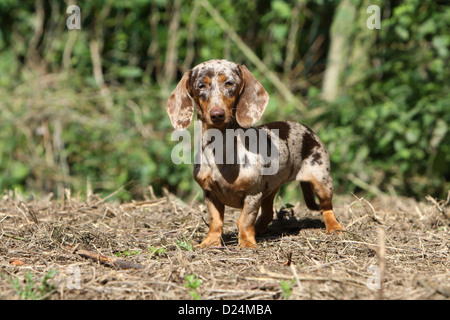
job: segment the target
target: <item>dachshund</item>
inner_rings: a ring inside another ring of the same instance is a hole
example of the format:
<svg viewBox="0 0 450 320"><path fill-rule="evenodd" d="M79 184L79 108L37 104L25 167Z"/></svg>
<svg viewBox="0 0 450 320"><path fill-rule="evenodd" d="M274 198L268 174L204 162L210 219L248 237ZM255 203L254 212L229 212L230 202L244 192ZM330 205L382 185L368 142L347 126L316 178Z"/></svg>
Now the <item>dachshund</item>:
<svg viewBox="0 0 450 320"><path fill-rule="evenodd" d="M196 158L200 156L201 161L194 161L194 178L203 190L206 203L210 218L209 230L205 239L200 243L200 247L216 246L222 244L223 223L225 206L242 209L237 225L239 238L239 248L249 247L257 248L255 236L263 235L273 218L273 201L280 187L287 182L295 180L299 181L307 207L312 210L321 210L327 234L343 232L343 226L336 220L332 205L333 185L330 173L330 162L327 150L316 134L307 126L291 121L282 122L278 121L252 127L261 117L269 101L269 95L261 84L245 66L236 64L230 61L216 59L202 63L185 73L167 101L167 111L174 129L181 130L186 129L191 123L195 108L201 129L200 145ZM228 132L239 132L230 136ZM315 195L319 199L319 205L315 200ZM277 170L264 170L271 167Z"/></svg>

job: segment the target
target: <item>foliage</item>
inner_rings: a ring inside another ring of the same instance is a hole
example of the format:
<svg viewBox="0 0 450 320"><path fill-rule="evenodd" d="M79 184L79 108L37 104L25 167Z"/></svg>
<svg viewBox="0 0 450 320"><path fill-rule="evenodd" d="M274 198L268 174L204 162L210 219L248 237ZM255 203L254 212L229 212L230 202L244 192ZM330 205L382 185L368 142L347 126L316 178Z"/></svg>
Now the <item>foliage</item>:
<svg viewBox="0 0 450 320"><path fill-rule="evenodd" d="M163 257L167 256L167 252L165 248L163 247L159 248L153 247L155 246L150 246L149 250L150 252L150 256L152 257L154 256L159 257Z"/></svg>
<svg viewBox="0 0 450 320"><path fill-rule="evenodd" d="M201 298L200 297L196 290L201 286L202 282L200 279L193 274L190 274L185 277L186 282L184 286L185 287L191 289L189 293L195 300L199 300Z"/></svg>
<svg viewBox="0 0 450 320"><path fill-rule="evenodd" d="M21 299L28 300L39 300L47 298L54 290L55 286L52 284L47 283L47 281L54 277L57 273L57 270L50 270L41 279L39 284L35 282L33 278L33 274L30 272L27 273L23 287L21 284L19 278L9 278L10 282Z"/></svg>
<svg viewBox="0 0 450 320"><path fill-rule="evenodd" d="M290 280L292 281L282 280L280 282L280 286L282 290L282 294L283 298L287 300L291 297L293 288L295 283L295 279Z"/></svg>
<svg viewBox="0 0 450 320"><path fill-rule="evenodd" d="M190 251L190 252L194 251L194 247L193 246L186 238L183 233L182 238L183 236L183 240L177 240L176 243L178 247L186 251Z"/></svg>
<svg viewBox="0 0 450 320"><path fill-rule="evenodd" d="M361 81L345 92L338 100L333 102L319 121L327 124L325 129L320 131L320 135L331 152L335 175L341 185L347 185L344 181L350 179L350 183L371 184L382 190L393 188L401 193L411 195L440 194L443 198L449 188L450 134L448 127L450 120L450 70L448 66L450 39L448 32L450 25L450 7L440 6L434 1L417 1L405 1L393 9L392 16L383 21L375 47L369 52L373 65L363 76Z"/></svg>
<svg viewBox="0 0 450 320"><path fill-rule="evenodd" d="M122 252L120 251L116 252L115 256L116 255L118 257L128 257L137 255L141 254L141 251L137 250L133 250L127 249L126 250Z"/></svg>
<svg viewBox="0 0 450 320"><path fill-rule="evenodd" d="M315 129L330 151L336 188L342 192L393 190L402 194L422 197L426 192L442 198L450 186L449 104L450 100L448 60L450 43L449 27L450 9L443 1L386 1L382 8L382 28L376 31L376 43L364 54L370 57L371 67L364 71L348 66L345 76L358 75L358 81L342 87L341 94L335 101L327 102L321 99L321 86L329 52L330 28L340 1L251 1L211 0L213 7L269 69L274 71L293 93L307 101L309 106L306 111L286 102L262 72L249 63L249 57L237 47L229 35L202 5L203 0L191 1L142 0L138 1L99 0L80 2L82 29L69 31L66 26L66 4L56 0L28 2L0 1L0 189L16 189L33 192L62 194L65 187L84 192L92 185L93 192L106 194L125 186L115 197L125 200L147 196L149 184L158 195L165 187L183 197L196 195L199 190L192 178L192 165L173 165L170 155L175 142L170 141L171 127L165 111L165 102L183 72L199 62L213 58L224 58L247 64L272 96L262 121L291 119L303 122ZM349 2L364 12L365 0ZM354 23L354 35L366 26Z"/></svg>

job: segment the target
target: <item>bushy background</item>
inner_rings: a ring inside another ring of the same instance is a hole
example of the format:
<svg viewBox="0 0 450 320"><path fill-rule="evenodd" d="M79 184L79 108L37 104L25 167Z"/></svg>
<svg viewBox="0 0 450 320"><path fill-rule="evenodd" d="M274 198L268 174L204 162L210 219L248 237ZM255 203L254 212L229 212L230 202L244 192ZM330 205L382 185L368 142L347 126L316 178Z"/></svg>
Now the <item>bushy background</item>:
<svg viewBox="0 0 450 320"><path fill-rule="evenodd" d="M0 0L0 190L17 189L27 193L43 194L51 192L61 194L66 187L85 196L87 189L105 194L126 186L115 198L127 200L148 195L150 185L158 195L165 188L186 199L199 194L188 165L174 165L169 157L176 142L170 141L171 127L165 108L167 98L184 71L205 60L223 57L247 65L266 88L272 98L261 122L276 120L295 120L307 124L317 132L331 153L332 172L337 192L393 193L421 198L428 194L443 199L450 188L450 66L450 7L447 1L369 1L365 0L317 1L178 0L100 1L65 2L57 0L16 1ZM66 26L67 8L72 3L81 8L81 30L69 30ZM367 7L374 3L381 8L381 30L367 28ZM282 190L288 197L299 189L297 185Z"/></svg>

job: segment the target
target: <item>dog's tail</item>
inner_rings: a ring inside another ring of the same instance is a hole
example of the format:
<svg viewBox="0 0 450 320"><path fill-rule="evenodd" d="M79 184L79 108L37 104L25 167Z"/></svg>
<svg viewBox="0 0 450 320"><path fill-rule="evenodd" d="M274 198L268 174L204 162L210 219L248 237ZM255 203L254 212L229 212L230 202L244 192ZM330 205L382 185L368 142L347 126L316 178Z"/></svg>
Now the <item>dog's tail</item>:
<svg viewBox="0 0 450 320"><path fill-rule="evenodd" d="M312 187L311 183L306 181L301 181L300 183L305 201L307 207L312 210L319 211L320 207L315 201L314 193Z"/></svg>

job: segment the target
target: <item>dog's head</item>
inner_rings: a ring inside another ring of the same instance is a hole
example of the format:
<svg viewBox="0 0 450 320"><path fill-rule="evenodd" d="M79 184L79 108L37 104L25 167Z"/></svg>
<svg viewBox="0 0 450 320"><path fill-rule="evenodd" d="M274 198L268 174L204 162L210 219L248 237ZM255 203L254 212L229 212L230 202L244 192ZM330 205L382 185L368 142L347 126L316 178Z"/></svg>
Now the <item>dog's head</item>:
<svg viewBox="0 0 450 320"><path fill-rule="evenodd" d="M245 128L249 127L259 120L269 101L269 96L267 92L246 67L226 60L211 60L200 64L184 74L177 86L171 94L167 103L167 111L174 129L185 129L191 124L195 104L199 119L209 128L225 128L236 121L241 126Z"/></svg>

